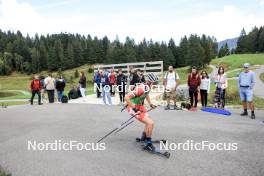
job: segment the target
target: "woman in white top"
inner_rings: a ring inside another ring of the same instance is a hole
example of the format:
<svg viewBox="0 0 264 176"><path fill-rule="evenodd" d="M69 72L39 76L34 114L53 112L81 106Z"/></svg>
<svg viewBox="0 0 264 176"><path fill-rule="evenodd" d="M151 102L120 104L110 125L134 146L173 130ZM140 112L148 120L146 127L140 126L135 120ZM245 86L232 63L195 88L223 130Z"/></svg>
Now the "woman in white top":
<svg viewBox="0 0 264 176"><path fill-rule="evenodd" d="M207 107L208 93L209 95L210 90L210 86L211 82L208 75L206 71L202 71L201 74L200 92L201 98L202 107Z"/></svg>
<svg viewBox="0 0 264 176"><path fill-rule="evenodd" d="M216 77L214 81L216 85L215 100L215 104L216 108L219 108L224 109L225 103L225 97L226 89L228 86L228 81L223 67L219 67L217 76Z"/></svg>

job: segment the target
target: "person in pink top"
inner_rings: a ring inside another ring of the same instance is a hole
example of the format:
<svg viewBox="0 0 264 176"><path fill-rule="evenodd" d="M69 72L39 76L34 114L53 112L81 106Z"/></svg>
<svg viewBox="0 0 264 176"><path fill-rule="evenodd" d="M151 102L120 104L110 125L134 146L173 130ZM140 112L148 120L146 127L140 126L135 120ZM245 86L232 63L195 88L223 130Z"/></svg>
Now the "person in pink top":
<svg viewBox="0 0 264 176"><path fill-rule="evenodd" d="M113 68L110 73L109 79L110 81L111 95L111 96L115 96L115 92L116 78L116 74Z"/></svg>

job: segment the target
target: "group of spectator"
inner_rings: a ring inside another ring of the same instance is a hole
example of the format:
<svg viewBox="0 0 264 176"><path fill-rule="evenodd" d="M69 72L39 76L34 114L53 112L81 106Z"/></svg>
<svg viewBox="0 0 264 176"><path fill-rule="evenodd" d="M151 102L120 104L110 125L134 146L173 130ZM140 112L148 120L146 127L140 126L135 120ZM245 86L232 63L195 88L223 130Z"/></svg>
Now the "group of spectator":
<svg viewBox="0 0 264 176"><path fill-rule="evenodd" d="M207 107L208 101L208 95L210 92L210 86L212 81L216 86L214 97L214 104L216 108L224 109L225 105L225 97L228 86L228 81L226 76L224 67L219 67L216 75L213 75L211 79L204 69L200 73L196 67L192 67L190 72L187 77L187 81L190 104L190 111L197 111L198 97L200 94L201 103L202 107ZM101 98L102 97L104 104L112 105L112 101L111 97L115 96L115 92L118 91L120 101L120 105L124 105L124 98L129 88L131 91L138 84L144 84L145 82L144 72L139 69L134 69L131 65L127 75L123 74L122 68L119 68L117 74L114 69L109 70L98 70L95 74L93 79L96 86L97 98ZM38 96L38 104L41 105L46 99L46 93L48 98L48 103L54 103L55 99L61 103L64 95L64 90L66 86L66 82L63 76L59 76L55 79L51 73L46 78L42 76L40 78L36 75L31 82L30 87L32 94L30 101L32 105L36 93ZM250 69L250 65L247 63L244 64L244 71L240 73L238 81L239 92L244 111L241 115L243 116L248 115L247 108L247 102L251 111L251 118L254 119L255 117L253 99L253 89L255 82L255 74ZM167 105L165 109L170 109L170 102L173 101L174 105L174 109L178 109L176 102L176 91L180 83L180 78L178 74L172 66L168 66L168 71L165 75L163 84L165 88L165 98L167 101ZM80 72L79 86L72 86L68 94L68 99L75 99L81 97L85 97L86 83L86 77L84 72ZM55 92L57 92L57 98L55 98Z"/></svg>
<svg viewBox="0 0 264 176"><path fill-rule="evenodd" d="M212 76L212 78L209 77L208 73L204 70L199 73L196 67L192 67L191 71L188 75L187 82L189 94L190 104L190 111L196 111L198 102L198 96L200 93L200 96L202 107L207 107L208 101L208 95L210 91L211 80L216 86L214 97L214 104L215 108L224 109L226 101L225 102L226 91L228 87L228 81L226 76L224 67L220 66L218 70L217 74ZM244 71L240 73L238 81L238 85L240 97L244 110L241 116L248 116L247 105L248 104L251 111L251 118L255 119L254 107L253 100L253 88L255 84L255 76L254 72L250 70L250 64L246 63L242 66L244 67ZM180 83L180 78L178 74L174 70L172 66L169 66L168 71L165 75L164 80L164 85L166 90L165 95L167 101L167 105L165 109L170 109L170 101L173 100L174 105L174 109L178 109L176 102L176 90Z"/></svg>
<svg viewBox="0 0 264 176"><path fill-rule="evenodd" d="M64 91L66 86L66 82L62 75L60 75L56 78L55 79L51 73L49 73L47 77L35 75L33 79L30 84L30 90L32 94L30 101L31 105L33 105L33 103L36 93L38 97L38 104L41 105L44 103L54 103L55 101L59 102L63 102L63 97L66 97L68 101L68 99L75 99L81 97L85 97L86 83L86 77L84 73L85 72L81 72L78 86L72 86L67 96L64 95Z"/></svg>
<svg viewBox="0 0 264 176"><path fill-rule="evenodd" d="M189 110L194 111L198 110L197 109L198 101L198 96L200 93L200 96L202 107L207 107L208 97L208 95L210 92L211 79L206 71L204 70L199 73L199 72L196 67L192 67L190 72L187 77L187 82L190 101L191 109ZM165 109L170 109L170 101L173 100L174 104L174 109L178 109L177 105L176 104L176 90L180 83L180 79L179 76L174 70L172 66L169 66L168 71L165 75L164 80L164 85L166 89L165 96L167 101L167 105ZM215 107L224 109L225 103L225 92L228 85L226 76L224 73L224 69L223 67L219 67L217 75L213 78L212 79L215 84L216 84L215 99L214 98L215 103Z"/></svg>
<svg viewBox="0 0 264 176"><path fill-rule="evenodd" d="M120 105L124 105L124 98L126 94L127 90L127 86L128 87L133 89L134 86L139 83L145 83L145 79L143 71L139 69L135 69L131 66L129 69L128 75L125 75L122 70L122 68L118 68L117 74L114 69L109 70L111 71L105 70L99 70L95 73L94 78L94 82L96 86L96 90L97 98L101 98L102 97L104 104L107 104L112 105L112 101L111 97L114 97L116 91L118 92L120 101Z"/></svg>

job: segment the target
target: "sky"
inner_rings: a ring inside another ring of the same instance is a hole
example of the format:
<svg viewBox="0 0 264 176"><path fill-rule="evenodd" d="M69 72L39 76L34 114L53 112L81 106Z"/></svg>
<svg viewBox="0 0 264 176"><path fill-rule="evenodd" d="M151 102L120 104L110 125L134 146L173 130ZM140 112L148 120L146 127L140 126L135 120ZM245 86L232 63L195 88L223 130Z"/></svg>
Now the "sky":
<svg viewBox="0 0 264 176"><path fill-rule="evenodd" d="M111 41L117 38L123 42L127 36L134 38L136 42L140 42L143 38L150 39L154 41L168 41L171 37L178 43L183 35L197 34L199 35L204 34L215 37L219 41L239 36L243 27L248 32L255 26L259 27L264 24L264 0L0 0L0 29L4 31L10 30L13 31L20 30L23 34L33 36L37 33L46 35L48 33L52 34L64 32L95 36L101 38L106 35Z"/></svg>

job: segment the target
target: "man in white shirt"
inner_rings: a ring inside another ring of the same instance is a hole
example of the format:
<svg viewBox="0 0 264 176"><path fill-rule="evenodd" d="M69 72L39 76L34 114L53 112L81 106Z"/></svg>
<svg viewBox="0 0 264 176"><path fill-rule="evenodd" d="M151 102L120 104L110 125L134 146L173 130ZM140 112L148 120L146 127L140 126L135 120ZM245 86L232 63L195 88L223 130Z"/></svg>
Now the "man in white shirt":
<svg viewBox="0 0 264 176"><path fill-rule="evenodd" d="M178 109L176 103L176 90L180 83L179 80L180 79L178 74L174 71L173 66L169 66L168 71L165 75L164 80L165 92L165 96L167 101L167 105L165 109L165 110L169 110L170 108L170 101L173 100L174 104L174 108L175 110Z"/></svg>

